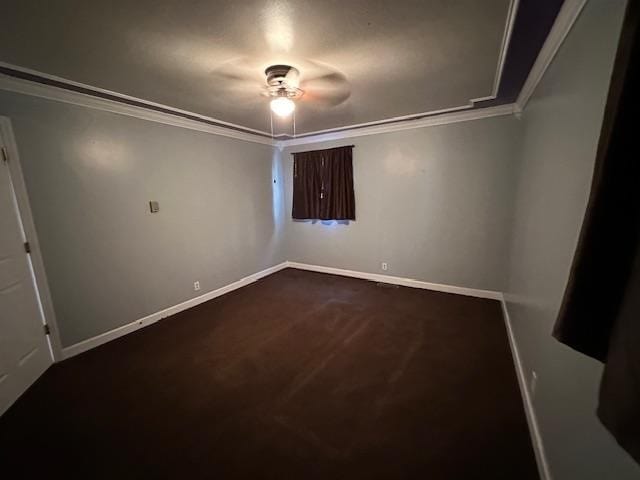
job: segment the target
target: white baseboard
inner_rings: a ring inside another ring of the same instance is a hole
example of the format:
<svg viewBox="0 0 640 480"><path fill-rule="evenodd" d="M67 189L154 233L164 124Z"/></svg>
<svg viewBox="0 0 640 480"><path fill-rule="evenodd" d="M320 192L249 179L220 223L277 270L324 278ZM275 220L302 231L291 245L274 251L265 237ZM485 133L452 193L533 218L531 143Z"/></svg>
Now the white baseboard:
<svg viewBox="0 0 640 480"><path fill-rule="evenodd" d="M331 267L306 264L295 262L286 262L288 267L304 270L339 275L404 286L482 298L499 300L501 304L509 342L520 389L535 456L541 480L552 480L544 449L542 438L540 434L533 404L527 385L526 377L513 332L509 315L502 292L461 287L433 283L387 275L355 271Z"/></svg>
<svg viewBox="0 0 640 480"><path fill-rule="evenodd" d="M528 387L525 374L513 332L507 307L502 292L461 287L427 282L394 276L349 270L337 268L286 261L279 264L243 278L230 284L181 303L154 313L123 326L104 333L62 349L63 358L69 358L154 323L160 320L245 286L267 276L287 268L291 268L363 279L409 287L490 299L499 300L501 304L509 342L520 389L538 468L542 480L552 480Z"/></svg>
<svg viewBox="0 0 640 480"><path fill-rule="evenodd" d="M513 331L510 318L504 297L501 302L504 320L517 376L529 429L535 456L541 480L552 480L548 463L546 457L544 447L531 397L527 383L527 379L521 359Z"/></svg>
<svg viewBox="0 0 640 480"><path fill-rule="evenodd" d="M240 288L283 269L288 267L287 261L243 278L237 281L189 300L154 313L117 328L62 349L63 359L69 358L115 339L139 329L152 324L162 319L180 312Z"/></svg>
<svg viewBox="0 0 640 480"><path fill-rule="evenodd" d="M412 279L380 274L348 270L338 268L306 264L295 262L287 262L288 267L304 270L350 277L403 286L456 294L489 299L502 300L502 293L497 291L485 290L462 287L433 283Z"/></svg>
<svg viewBox="0 0 640 480"><path fill-rule="evenodd" d="M499 292L459 287L432 283L392 276L354 271L330 267L319 266L286 261L251 275L225 286L136 320L132 322L99 335L95 336L62 349L63 359L67 359L156 322L162 319L247 285L276 272L289 267L299 269L364 279L410 287L491 299L501 300L503 295Z"/></svg>

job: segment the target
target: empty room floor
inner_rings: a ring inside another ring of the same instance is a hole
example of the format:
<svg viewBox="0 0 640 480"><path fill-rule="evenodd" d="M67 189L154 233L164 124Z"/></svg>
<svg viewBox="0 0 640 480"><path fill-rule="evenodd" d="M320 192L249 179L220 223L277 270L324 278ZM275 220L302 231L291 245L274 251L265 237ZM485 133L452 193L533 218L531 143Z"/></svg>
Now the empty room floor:
<svg viewBox="0 0 640 480"><path fill-rule="evenodd" d="M0 454L4 467L16 472L11 478L34 478L38 474L63 474L76 478L424 479L539 479L499 303L495 301L388 285L338 276L288 269L51 367L0 419Z"/></svg>

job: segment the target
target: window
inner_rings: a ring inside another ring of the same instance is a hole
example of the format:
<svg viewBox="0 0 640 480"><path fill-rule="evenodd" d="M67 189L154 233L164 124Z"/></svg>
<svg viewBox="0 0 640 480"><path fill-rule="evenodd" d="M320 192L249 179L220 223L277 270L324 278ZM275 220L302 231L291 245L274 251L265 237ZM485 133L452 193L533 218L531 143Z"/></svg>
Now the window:
<svg viewBox="0 0 640 480"><path fill-rule="evenodd" d="M324 150L294 153L293 184L293 197L292 218L297 219L346 220L355 220L355 199L353 183L352 146L345 146Z"/></svg>

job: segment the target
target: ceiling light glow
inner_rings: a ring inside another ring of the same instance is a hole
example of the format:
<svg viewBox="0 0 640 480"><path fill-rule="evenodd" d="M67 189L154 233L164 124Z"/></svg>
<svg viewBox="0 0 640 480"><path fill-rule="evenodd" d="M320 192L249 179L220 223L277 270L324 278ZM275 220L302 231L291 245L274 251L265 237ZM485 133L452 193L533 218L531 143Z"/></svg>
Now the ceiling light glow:
<svg viewBox="0 0 640 480"><path fill-rule="evenodd" d="M272 112L281 117L286 117L290 115L295 109L295 103L291 99L284 97L279 97L271 100L270 105Z"/></svg>

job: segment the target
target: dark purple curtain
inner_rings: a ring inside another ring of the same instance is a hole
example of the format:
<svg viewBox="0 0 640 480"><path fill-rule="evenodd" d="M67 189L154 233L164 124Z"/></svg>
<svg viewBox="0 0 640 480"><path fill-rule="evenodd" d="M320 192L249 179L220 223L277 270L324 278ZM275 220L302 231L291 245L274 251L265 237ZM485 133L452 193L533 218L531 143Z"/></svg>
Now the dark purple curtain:
<svg viewBox="0 0 640 480"><path fill-rule="evenodd" d="M353 182L352 146L345 146L331 149L294 153L293 184L293 195L292 218L297 219L348 220L355 220L355 198Z"/></svg>
<svg viewBox="0 0 640 480"><path fill-rule="evenodd" d="M640 47L638 39L639 1L630 1L628 6L612 77L598 149L590 198L563 303L553 333L558 340L579 351L605 363L597 415L619 443L640 463L640 150L637 136L640 100L637 93L640 88Z"/></svg>

